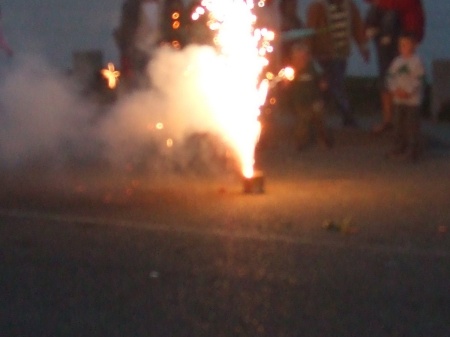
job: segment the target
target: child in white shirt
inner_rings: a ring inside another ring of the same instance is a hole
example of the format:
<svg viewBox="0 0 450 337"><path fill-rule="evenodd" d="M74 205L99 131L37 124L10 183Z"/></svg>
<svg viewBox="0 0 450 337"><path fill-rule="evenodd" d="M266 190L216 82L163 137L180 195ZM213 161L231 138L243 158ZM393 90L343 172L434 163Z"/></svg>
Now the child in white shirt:
<svg viewBox="0 0 450 337"><path fill-rule="evenodd" d="M387 87L393 96L396 116L396 137L394 150L389 155L390 158L400 158L413 161L414 162L418 159L419 151L421 108L424 92L424 87L425 69L421 58L416 53L417 40L413 34L405 33L400 36L398 41L399 55L392 62L389 68L387 78Z"/></svg>

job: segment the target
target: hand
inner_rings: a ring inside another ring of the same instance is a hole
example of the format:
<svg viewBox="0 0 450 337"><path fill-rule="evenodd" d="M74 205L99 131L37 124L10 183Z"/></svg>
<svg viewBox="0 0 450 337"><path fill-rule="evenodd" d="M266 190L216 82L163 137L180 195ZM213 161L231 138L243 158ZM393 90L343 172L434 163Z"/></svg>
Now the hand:
<svg viewBox="0 0 450 337"><path fill-rule="evenodd" d="M393 39L389 36L382 36L380 40L380 44L384 46L386 46L390 44L391 44L392 40Z"/></svg>
<svg viewBox="0 0 450 337"><path fill-rule="evenodd" d="M378 28L374 27L368 27L365 32L366 34L367 39L372 39L378 34L379 30Z"/></svg>

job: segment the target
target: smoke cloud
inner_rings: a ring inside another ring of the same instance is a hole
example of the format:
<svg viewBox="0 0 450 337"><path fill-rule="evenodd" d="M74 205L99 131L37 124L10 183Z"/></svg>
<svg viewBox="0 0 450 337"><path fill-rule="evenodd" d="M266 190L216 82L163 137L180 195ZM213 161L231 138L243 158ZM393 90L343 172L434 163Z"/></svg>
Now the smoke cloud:
<svg viewBox="0 0 450 337"><path fill-rule="evenodd" d="M41 165L50 171L60 168L103 163L113 170L138 169L154 173L191 171L209 173L224 169L235 169L236 161L219 130L218 123L210 113L210 103L204 93L202 86L205 82L199 81L199 76L209 76L213 84L214 76L210 68L205 71L201 65L204 59L213 59L215 52L211 47L190 46L179 52L164 47L156 53L148 68L151 83L151 89L120 95L112 105L103 105L82 95L73 78L53 68L43 58L36 56L18 56L11 66L3 71L0 87L0 168L10 170L31 165Z"/></svg>
<svg viewBox="0 0 450 337"><path fill-rule="evenodd" d="M41 58L34 56L19 56L10 69L4 71L0 85L0 97L1 101L0 110L0 153L2 165L9 167L14 167L34 160L51 158L55 164L67 160L68 150L67 145L83 145L78 141L84 138L89 117L93 108L75 95L76 89L67 77L53 69Z"/></svg>

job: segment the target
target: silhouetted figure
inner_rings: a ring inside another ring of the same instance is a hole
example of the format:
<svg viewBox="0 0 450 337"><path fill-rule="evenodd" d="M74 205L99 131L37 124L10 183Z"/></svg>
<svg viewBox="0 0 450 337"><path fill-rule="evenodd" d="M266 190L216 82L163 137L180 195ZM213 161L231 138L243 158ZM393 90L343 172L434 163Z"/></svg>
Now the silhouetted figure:
<svg viewBox="0 0 450 337"><path fill-rule="evenodd" d="M393 97L396 117L396 141L394 149L389 155L390 158L396 158L408 160L415 162L418 159L419 153L420 122L421 118L420 110L424 95L425 69L421 57L416 53L417 41L414 33L404 33L399 38L398 43L399 55L394 59L389 68L387 78L387 85Z"/></svg>
<svg viewBox="0 0 450 337"><path fill-rule="evenodd" d="M297 0L281 0L279 4L281 19L281 34L289 31L306 28L301 19L298 17L298 13ZM288 40L281 38L281 60L283 67L289 62L291 49L297 43L301 42L303 38Z"/></svg>
<svg viewBox="0 0 450 337"><path fill-rule="evenodd" d="M342 118L343 125L352 127L356 126L354 113L350 104L345 87L345 82L348 59L350 55L353 40L367 63L369 59L369 51L367 47L367 39L365 33L364 25L358 9L352 0L315 0L310 5L307 12L307 26L316 30L316 34L309 39L313 56L319 63L323 70L329 85L328 92L328 96L336 102L338 110Z"/></svg>
<svg viewBox="0 0 450 337"><path fill-rule="evenodd" d="M186 34L187 32L187 25L188 21L187 12L185 8L182 0L165 0L163 3L161 13L161 42L170 44L173 48L179 49L185 46L187 38Z"/></svg>
<svg viewBox="0 0 450 337"><path fill-rule="evenodd" d="M4 50L9 57L10 57L13 55L13 51L9 44L8 43L3 33L1 18L2 20L2 15L1 6L0 8L0 48Z"/></svg>
<svg viewBox="0 0 450 337"><path fill-rule="evenodd" d="M424 36L425 24L425 15L421 0L365 0L373 5L371 10L380 15L379 20L379 26L374 25L369 25L369 37L373 36L377 47L380 69L380 79L384 82L386 81L385 76L386 70L392 60L397 54L397 40L399 32L404 32L411 33L415 36L417 43L421 42ZM373 131L375 134L381 133L389 129L393 122L393 99L386 87L381 86L382 120L381 124L374 126ZM370 30L371 26L379 29L378 35L376 30ZM394 28L394 32L388 33L393 30Z"/></svg>
<svg viewBox="0 0 450 337"><path fill-rule="evenodd" d="M322 147L327 148L331 147L331 142L325 125L324 104L322 92L326 89L327 85L318 69L313 61L310 51L307 45L303 43L297 43L292 46L290 57L290 63L295 71L295 76L289 88L290 93L289 97L296 120L295 137L296 145L298 150L302 150L311 140L312 133L314 133L318 142Z"/></svg>
<svg viewBox="0 0 450 337"><path fill-rule="evenodd" d="M114 37L120 53L120 57L122 80L127 89L139 88L148 85L148 77L146 73L146 68L151 56L158 44L160 39L160 4L158 0L125 0L122 7L122 11L119 26L114 32Z"/></svg>

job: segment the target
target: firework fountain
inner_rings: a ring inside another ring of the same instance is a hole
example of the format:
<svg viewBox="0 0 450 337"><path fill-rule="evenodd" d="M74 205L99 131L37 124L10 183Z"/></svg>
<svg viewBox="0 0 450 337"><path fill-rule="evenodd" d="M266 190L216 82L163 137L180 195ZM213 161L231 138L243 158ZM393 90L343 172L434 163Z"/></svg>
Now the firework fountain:
<svg viewBox="0 0 450 337"><path fill-rule="evenodd" d="M220 56L210 66L214 68L216 75L219 69L219 80L212 83L206 79L203 89L207 92L206 97L211 110L227 141L236 152L241 165L245 192L262 192L263 176L261 172L254 173L254 151L260 135L261 127L259 120L260 107L264 104L269 86L269 81L261 74L268 63L267 56L272 50L271 42L274 38L274 33L266 29L255 28L256 18L253 11L255 5L252 0L204 0L191 17L195 20L206 14L208 27L215 32L214 44ZM264 5L263 1L259 5Z"/></svg>

